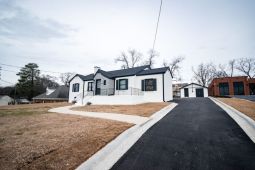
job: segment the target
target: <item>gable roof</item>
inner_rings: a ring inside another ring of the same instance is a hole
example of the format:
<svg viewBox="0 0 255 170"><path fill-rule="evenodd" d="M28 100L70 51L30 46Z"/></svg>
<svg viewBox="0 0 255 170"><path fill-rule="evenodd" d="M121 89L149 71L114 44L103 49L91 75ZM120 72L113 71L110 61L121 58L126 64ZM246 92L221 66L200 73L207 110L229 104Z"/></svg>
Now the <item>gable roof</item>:
<svg viewBox="0 0 255 170"><path fill-rule="evenodd" d="M156 74L160 74L165 73L168 69L169 71L169 67L161 67L163 68L158 68L152 69L144 70L138 73L137 76L146 75Z"/></svg>
<svg viewBox="0 0 255 170"><path fill-rule="evenodd" d="M90 74L85 76L80 74L77 74L73 76L69 81L70 83L75 77L79 76L78 77L84 81L86 81L93 80L94 76L94 74Z"/></svg>
<svg viewBox="0 0 255 170"><path fill-rule="evenodd" d="M35 97L32 98L35 99L68 99L69 93L69 87L68 87L64 85L60 86L53 92L48 95L46 95L46 92Z"/></svg>
<svg viewBox="0 0 255 170"><path fill-rule="evenodd" d="M150 68L150 66L149 65L145 65L143 66L135 67L131 68L118 70L110 71L108 73L112 74L113 77L122 77L135 75L147 68L151 69Z"/></svg>
<svg viewBox="0 0 255 170"><path fill-rule="evenodd" d="M205 88L209 88L208 87L195 83L192 83L185 85L180 88L180 89L184 88L193 84L194 85L200 86Z"/></svg>
<svg viewBox="0 0 255 170"><path fill-rule="evenodd" d="M110 79L113 79L119 77L133 76L134 75L140 76L144 75L159 74L165 73L168 69L169 71L169 67L163 67L159 68L151 69L149 65L146 65L142 66L125 69L116 70L110 71L105 71L101 69L97 69L99 70L95 73L100 73L104 76ZM94 80L94 74L90 74L85 76L80 74L76 74L73 78L69 80L70 83L74 77L78 76L80 78L84 81Z"/></svg>

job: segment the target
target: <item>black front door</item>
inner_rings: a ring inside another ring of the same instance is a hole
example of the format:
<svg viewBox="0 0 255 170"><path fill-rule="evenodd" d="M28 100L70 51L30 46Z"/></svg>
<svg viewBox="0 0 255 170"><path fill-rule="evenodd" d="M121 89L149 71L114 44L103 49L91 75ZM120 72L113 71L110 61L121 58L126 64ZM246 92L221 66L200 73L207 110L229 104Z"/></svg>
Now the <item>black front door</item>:
<svg viewBox="0 0 255 170"><path fill-rule="evenodd" d="M96 95L100 95L101 93L101 79L97 79L96 81L95 94Z"/></svg>
<svg viewBox="0 0 255 170"><path fill-rule="evenodd" d="M184 97L189 97L189 95L188 88L184 88Z"/></svg>
<svg viewBox="0 0 255 170"><path fill-rule="evenodd" d="M202 88L198 89L196 89L196 97L204 97L204 92Z"/></svg>

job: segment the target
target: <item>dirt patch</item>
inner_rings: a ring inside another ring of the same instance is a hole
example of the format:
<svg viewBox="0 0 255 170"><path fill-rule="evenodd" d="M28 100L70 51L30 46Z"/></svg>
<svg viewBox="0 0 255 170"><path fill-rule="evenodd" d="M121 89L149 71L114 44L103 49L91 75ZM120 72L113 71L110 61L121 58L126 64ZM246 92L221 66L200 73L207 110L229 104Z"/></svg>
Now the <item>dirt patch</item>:
<svg viewBox="0 0 255 170"><path fill-rule="evenodd" d="M124 123L107 120L83 117L79 116L58 114L56 113L48 113L45 111L52 107L52 104L34 104L32 105L25 105L6 108L1 107L0 128L0 169L74 169L86 160L101 148L125 130L132 126L131 124ZM21 108L23 112L32 112L32 114L16 114ZM2 113L6 110L10 112L7 114ZM36 108L32 107L36 105ZM60 106L59 102L57 105Z"/></svg>
<svg viewBox="0 0 255 170"><path fill-rule="evenodd" d="M245 100L241 99L231 98L216 98L223 102L231 106L241 112L245 114L254 120L255 120L255 102Z"/></svg>
<svg viewBox="0 0 255 170"><path fill-rule="evenodd" d="M162 103L149 103L134 105L90 105L79 107L73 108L73 110L81 111L94 112L99 112L114 113L118 113L131 115L135 115L147 117L151 116L154 113L160 110L170 104L171 103L164 102L160 102Z"/></svg>

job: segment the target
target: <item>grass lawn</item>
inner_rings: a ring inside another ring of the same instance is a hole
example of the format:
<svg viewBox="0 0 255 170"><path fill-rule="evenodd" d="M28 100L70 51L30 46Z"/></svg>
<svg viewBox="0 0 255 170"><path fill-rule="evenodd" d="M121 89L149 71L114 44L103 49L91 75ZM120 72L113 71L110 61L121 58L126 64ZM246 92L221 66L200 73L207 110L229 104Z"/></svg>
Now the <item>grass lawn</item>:
<svg viewBox="0 0 255 170"><path fill-rule="evenodd" d="M250 101L241 99L233 98L216 98L223 102L231 106L241 112L245 114L254 120L255 120L255 102Z"/></svg>
<svg viewBox="0 0 255 170"><path fill-rule="evenodd" d="M171 103L164 102L160 102L162 103L149 103L134 105L89 105L78 107L72 108L72 110L82 111L93 112L101 112L114 113L118 113L131 115L135 115L147 117L151 116L154 113L169 105Z"/></svg>
<svg viewBox="0 0 255 170"><path fill-rule="evenodd" d="M131 124L124 123L108 120L99 119L53 113L48 113L47 110L51 108L67 105L67 103L52 103L50 104L34 104L26 105L8 106L0 107L0 169L74 169L86 160L101 148L125 130L132 126Z"/></svg>

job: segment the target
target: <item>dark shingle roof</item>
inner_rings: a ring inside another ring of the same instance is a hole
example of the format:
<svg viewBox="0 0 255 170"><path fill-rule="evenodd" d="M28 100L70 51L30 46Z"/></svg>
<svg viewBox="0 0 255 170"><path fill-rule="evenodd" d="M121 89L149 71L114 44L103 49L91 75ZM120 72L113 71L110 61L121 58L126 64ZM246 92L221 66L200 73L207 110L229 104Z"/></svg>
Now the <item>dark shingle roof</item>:
<svg viewBox="0 0 255 170"><path fill-rule="evenodd" d="M135 75L142 71L146 68L150 68L150 66L148 65L144 65L146 66L142 66L126 69L116 70L112 71L108 71L108 73L109 73L114 77L119 77L130 76Z"/></svg>
<svg viewBox="0 0 255 170"><path fill-rule="evenodd" d="M149 65L144 65L146 66L141 66L127 69L123 69L110 71L105 71L100 69L96 72L99 73L100 73L104 76L111 79L119 77L131 76L135 75L139 76L142 75L159 74L165 73L169 68L170 67L165 67L153 69L152 68L151 70ZM85 81L93 80L94 76L94 74L90 74L85 76L78 74L76 74L69 82L75 77L77 76L81 78L84 82Z"/></svg>
<svg viewBox="0 0 255 170"><path fill-rule="evenodd" d="M161 74L166 72L169 68L170 67L161 67L163 68L150 69L144 70L138 73L137 76L146 75L157 74Z"/></svg>
<svg viewBox="0 0 255 170"><path fill-rule="evenodd" d="M69 93L69 87L68 87L64 85L60 86L55 90L55 91L48 95L46 95L46 92L35 97L32 99L58 99L56 98L64 99L62 98L68 99Z"/></svg>
<svg viewBox="0 0 255 170"><path fill-rule="evenodd" d="M94 76L94 74L90 74L85 76L83 75L77 74L73 77L77 76L81 78L81 79L85 81L92 80L93 80ZM71 80L70 79L70 81L71 81Z"/></svg>

